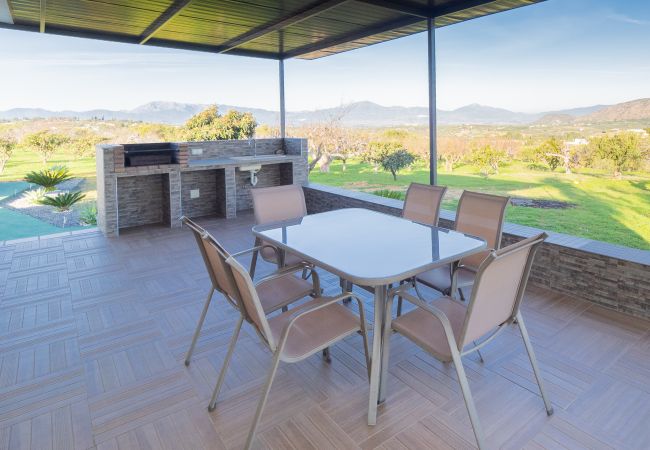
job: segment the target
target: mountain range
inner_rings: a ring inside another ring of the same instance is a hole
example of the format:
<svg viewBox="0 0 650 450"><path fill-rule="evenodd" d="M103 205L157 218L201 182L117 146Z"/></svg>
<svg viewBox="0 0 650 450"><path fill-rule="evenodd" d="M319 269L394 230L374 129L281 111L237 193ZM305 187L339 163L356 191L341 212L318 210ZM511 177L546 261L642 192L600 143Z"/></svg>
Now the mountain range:
<svg viewBox="0 0 650 450"><path fill-rule="evenodd" d="M599 105L555 111L535 113L524 113L476 104L469 105L453 110L437 110L438 123L444 125L462 124L475 125L520 125L583 122L601 122L623 120L637 120L650 119L650 99L640 99L613 105ZM36 108L16 108L0 112L0 120L8 120L42 118L65 118L117 120L128 120L159 123L181 124L193 115L206 108L208 104L197 104L155 101L140 106L131 110L116 110L100 109L84 111L54 111ZM308 111L287 111L287 121L289 125L298 125L318 122L335 117L342 117L341 122L348 126L367 126L371 127L409 125L426 125L428 121L428 107L383 106L367 101L362 101L339 107ZM277 111L228 105L218 105L220 111L224 112L230 109L252 113L260 124L277 125L279 115Z"/></svg>

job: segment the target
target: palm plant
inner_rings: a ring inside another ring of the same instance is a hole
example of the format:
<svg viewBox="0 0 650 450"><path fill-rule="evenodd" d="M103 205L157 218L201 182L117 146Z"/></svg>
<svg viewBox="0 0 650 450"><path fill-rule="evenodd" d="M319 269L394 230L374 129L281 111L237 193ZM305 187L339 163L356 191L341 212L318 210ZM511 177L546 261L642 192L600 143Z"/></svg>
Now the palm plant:
<svg viewBox="0 0 650 450"><path fill-rule="evenodd" d="M84 198L86 195L79 191L69 192L61 193L55 196L45 196L40 202L41 204L55 207L58 211L63 212L69 211L72 206Z"/></svg>
<svg viewBox="0 0 650 450"><path fill-rule="evenodd" d="M72 178L68 168L64 166L55 166L48 169L44 169L39 171L33 171L28 173L25 177L25 181L42 186L48 192L55 189L56 185Z"/></svg>

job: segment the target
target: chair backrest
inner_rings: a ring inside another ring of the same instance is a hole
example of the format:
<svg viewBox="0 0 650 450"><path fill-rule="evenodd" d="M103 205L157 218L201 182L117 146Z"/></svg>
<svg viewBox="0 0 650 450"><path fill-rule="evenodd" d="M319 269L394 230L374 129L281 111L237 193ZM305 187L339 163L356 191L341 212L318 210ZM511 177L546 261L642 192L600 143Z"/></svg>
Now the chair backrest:
<svg viewBox="0 0 650 450"><path fill-rule="evenodd" d="M261 337L267 342L271 350L275 350L276 346L270 328L269 324L258 296L257 291L251 278L248 272L234 257L230 256L226 261L231 267L234 279L241 296L241 303L244 314L246 318L256 330Z"/></svg>
<svg viewBox="0 0 650 450"><path fill-rule="evenodd" d="M302 186L298 185L284 185L282 186L251 189L251 193L256 224L263 224L304 217L307 213L306 203Z"/></svg>
<svg viewBox="0 0 650 450"><path fill-rule="evenodd" d="M419 184L421 183L411 183L407 191L402 213L402 217L423 224L428 225L437 226L439 215L441 202L447 188L442 186Z"/></svg>
<svg viewBox="0 0 650 450"><path fill-rule="evenodd" d="M233 278L230 266L226 264L226 260L230 255L220 243L209 233L202 227L184 215L181 219L183 223L192 231L204 261L205 266L214 288L221 292L232 305L239 309L240 295Z"/></svg>
<svg viewBox="0 0 650 450"><path fill-rule="evenodd" d="M459 350L470 342L480 338L490 331L506 322L514 320L523 297L532 264L536 252L547 236L544 232L499 250L492 251L480 266L476 276L463 327L458 340Z"/></svg>
<svg viewBox="0 0 650 450"><path fill-rule="evenodd" d="M461 264L476 270L487 256L491 250L495 250L500 248L505 209L509 201L509 197L465 191L461 195L458 205L455 226L456 231L482 238L487 242L488 250L474 254L461 260Z"/></svg>

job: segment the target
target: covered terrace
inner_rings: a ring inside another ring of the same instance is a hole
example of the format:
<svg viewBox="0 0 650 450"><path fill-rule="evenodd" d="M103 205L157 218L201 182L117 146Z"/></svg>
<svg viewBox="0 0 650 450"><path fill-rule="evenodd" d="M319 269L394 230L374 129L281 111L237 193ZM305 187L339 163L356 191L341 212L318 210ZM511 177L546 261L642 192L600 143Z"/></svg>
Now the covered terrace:
<svg viewBox="0 0 650 450"><path fill-rule="evenodd" d="M166 449L242 448L271 358L250 325L245 325L216 409L210 413L206 408L238 314L215 297L189 368L182 363L211 283L191 233L185 228L145 226L122 231L119 237L108 238L96 229L0 243L0 448ZM622 253L619 248L552 233L537 256L522 308L556 414L547 417L517 329L508 329L483 349L483 363L473 354L463 360L490 448L646 448L650 447L650 279L647 253ZM284 134L284 59L322 57L424 31L428 33L429 88L431 144L431 183L435 185L435 28L533 3L525 0L372 1L283 1L214 2L203 0L118 1L0 0L0 26L13 29L279 60L282 129ZM472 448L477 446L452 364L441 363L398 334L392 336L387 398L378 408L376 425L367 425L368 383L361 341L353 335L331 349L331 364L316 354L301 363L280 366L254 445L259 448ZM361 207L399 216L402 202L308 184L303 187L309 214L347 207ZM253 246L253 214L244 212L235 219L202 218L198 221L233 253ZM503 242L509 243L534 234L536 230L506 224ZM325 294L340 293L339 278L318 268ZM371 294L356 287L371 321L375 310ZM451 226L454 212L441 213L441 226ZM258 276L271 272L275 267L259 261ZM426 289L426 295L435 298L438 292Z"/></svg>

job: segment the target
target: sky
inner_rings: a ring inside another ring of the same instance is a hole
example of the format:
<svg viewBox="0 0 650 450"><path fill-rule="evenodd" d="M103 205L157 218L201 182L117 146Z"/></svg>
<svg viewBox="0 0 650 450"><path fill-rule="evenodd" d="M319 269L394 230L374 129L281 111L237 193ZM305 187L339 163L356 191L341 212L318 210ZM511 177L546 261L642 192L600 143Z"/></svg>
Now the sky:
<svg viewBox="0 0 650 450"><path fill-rule="evenodd" d="M548 0L541 3L436 30L438 108L448 110L474 103L524 112L539 112L599 104L611 104L650 96L650 0ZM39 107L53 110L130 109L154 100L194 103L217 103L277 110L279 106L278 89L278 65L276 61L87 40L0 29L0 110L18 107ZM367 100L387 106L427 106L427 47L426 32L416 35L313 61L289 60L285 62L286 106L291 111L316 109Z"/></svg>

